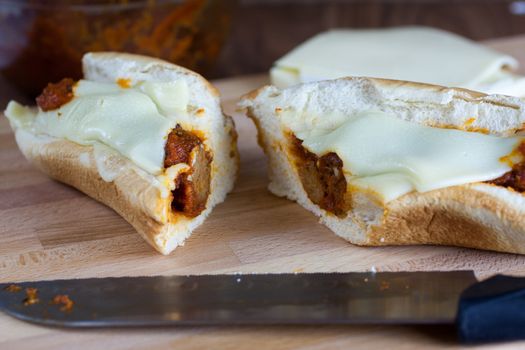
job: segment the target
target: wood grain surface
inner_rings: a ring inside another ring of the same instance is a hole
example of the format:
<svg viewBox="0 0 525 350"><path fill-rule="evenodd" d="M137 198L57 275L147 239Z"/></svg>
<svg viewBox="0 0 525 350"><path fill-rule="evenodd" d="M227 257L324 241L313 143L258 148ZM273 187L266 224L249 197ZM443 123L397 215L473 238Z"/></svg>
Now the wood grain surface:
<svg viewBox="0 0 525 350"><path fill-rule="evenodd" d="M225 111L234 115L240 137L241 165L240 176L235 189L186 243L169 256L161 256L146 244L127 223L111 210L69 187L51 180L31 167L18 150L6 119L0 119L0 282L64 278L186 274L315 271L367 271L374 267L379 271L473 269L480 278L497 273L525 275L525 256L489 252L449 247L420 246L365 248L354 246L337 237L297 204L271 195L266 189L267 180L265 158L256 143L255 130L251 122L235 111L235 103L239 95L266 82L265 74L215 82L223 94ZM48 328L27 324L0 313L0 349L104 349L177 348L182 349L217 348L318 349L345 348L359 349L382 348L386 349L457 348L453 327L369 326L307 327L202 327L96 330L69 330ZM513 53L525 64L525 37L490 42L491 46ZM486 348L511 349L525 348L525 343L510 343ZM14 94L4 85L1 100L5 100Z"/></svg>

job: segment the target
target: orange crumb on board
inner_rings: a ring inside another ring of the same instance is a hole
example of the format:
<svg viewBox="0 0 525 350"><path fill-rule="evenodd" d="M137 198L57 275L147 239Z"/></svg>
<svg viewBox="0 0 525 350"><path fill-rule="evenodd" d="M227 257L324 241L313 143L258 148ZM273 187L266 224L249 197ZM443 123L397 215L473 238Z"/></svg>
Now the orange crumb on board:
<svg viewBox="0 0 525 350"><path fill-rule="evenodd" d="M117 79L117 84L122 88L130 88L131 86L131 79L127 78L121 78Z"/></svg>

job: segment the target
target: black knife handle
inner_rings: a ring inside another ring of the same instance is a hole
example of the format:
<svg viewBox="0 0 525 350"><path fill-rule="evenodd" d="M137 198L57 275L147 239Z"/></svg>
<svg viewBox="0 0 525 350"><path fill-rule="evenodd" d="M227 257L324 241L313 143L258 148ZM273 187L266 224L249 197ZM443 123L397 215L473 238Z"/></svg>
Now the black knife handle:
<svg viewBox="0 0 525 350"><path fill-rule="evenodd" d="M525 278L497 275L484 281L475 284L468 288L461 294L456 322L460 340L465 343L474 343L493 342L525 339Z"/></svg>

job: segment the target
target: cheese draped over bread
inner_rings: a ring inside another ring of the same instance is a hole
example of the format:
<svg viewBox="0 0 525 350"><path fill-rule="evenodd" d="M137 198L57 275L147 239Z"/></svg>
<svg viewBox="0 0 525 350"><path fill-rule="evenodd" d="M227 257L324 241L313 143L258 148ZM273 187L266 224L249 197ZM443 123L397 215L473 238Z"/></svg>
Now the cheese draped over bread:
<svg viewBox="0 0 525 350"><path fill-rule="evenodd" d="M305 42L277 61L271 71L272 83L279 87L286 87L300 83L351 76L361 76L420 82L452 87L461 87L488 93L496 93L520 96L525 96L525 78L511 73L518 67L518 62L512 57L495 51L467 39L448 32L432 28L420 27L401 27L390 29L352 30L336 30L322 33Z"/></svg>
<svg viewBox="0 0 525 350"><path fill-rule="evenodd" d="M187 109L189 94L187 85L184 81L166 82L141 82L132 87L126 88L114 83L106 83L81 80L74 86L74 99L55 110L46 111L30 109L12 101L8 105L5 114L13 126L27 129L33 133L47 135L58 138L64 138L82 145L104 144L128 158L141 168L151 174L158 175L164 170L163 164L165 155L164 148L168 135L175 126L188 118Z"/></svg>
<svg viewBox="0 0 525 350"><path fill-rule="evenodd" d="M423 192L451 186L496 179L510 170L513 163L522 161L520 154L513 152L525 138L521 137L500 137L461 130L432 127L402 120L384 112L374 111L360 112L351 118L325 117L324 120L334 120L337 125L331 129L318 129L313 131L298 121L305 119L293 117L293 112L284 112L282 120L302 142L306 149L319 156L332 152L336 153L343 162L343 168L348 184L362 190L371 191L379 195L385 203L413 191Z"/></svg>

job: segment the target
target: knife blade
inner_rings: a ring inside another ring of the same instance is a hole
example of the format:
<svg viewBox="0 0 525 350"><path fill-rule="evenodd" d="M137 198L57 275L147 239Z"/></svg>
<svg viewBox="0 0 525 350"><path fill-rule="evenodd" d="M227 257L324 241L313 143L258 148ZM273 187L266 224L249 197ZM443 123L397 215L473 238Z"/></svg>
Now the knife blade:
<svg viewBox="0 0 525 350"><path fill-rule="evenodd" d="M24 305L25 294L9 292L8 285L2 285L0 308L15 317L33 322L67 327L200 324L323 323L449 323L454 321L459 293L476 280L472 272L459 271L450 273L431 272L417 273L341 273L222 275L173 276L105 278L28 282L16 284L23 289L36 287L40 301L32 305ZM57 295L67 295L74 303L70 312L63 312L50 303Z"/></svg>
<svg viewBox="0 0 525 350"><path fill-rule="evenodd" d="M458 300L467 287L479 285L472 271L453 271L445 272L322 273L170 276L101 278L43 281L0 284L0 310L18 319L50 326L73 327L115 327L138 326L283 324L444 324L457 322L461 332L462 319L458 318ZM466 297L465 314L477 317L479 290L472 298ZM509 288L501 288L501 282L496 284L499 295L507 293ZM471 335L462 336L462 341L471 342L477 340ZM470 317L465 328L469 332L473 323ZM491 297L486 288L482 288L482 292Z"/></svg>

